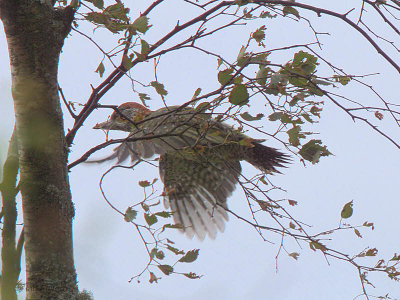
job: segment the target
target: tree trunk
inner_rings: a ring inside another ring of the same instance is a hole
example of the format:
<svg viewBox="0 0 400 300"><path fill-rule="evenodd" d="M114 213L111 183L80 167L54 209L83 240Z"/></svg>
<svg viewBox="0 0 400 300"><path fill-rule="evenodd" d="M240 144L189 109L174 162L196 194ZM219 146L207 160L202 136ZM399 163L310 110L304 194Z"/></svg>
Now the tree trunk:
<svg viewBox="0 0 400 300"><path fill-rule="evenodd" d="M51 1L17 0L0 0L0 17L3 21L9 49L12 77L12 92L14 103L19 151L20 175L20 184L22 197L25 243L26 271L26 299L76 299L77 293L76 274L73 261L72 224L74 213L68 180L67 159L68 150L65 142L62 115L58 94L57 72L59 57L64 40L69 32L74 12L72 8L58 9L54 8Z"/></svg>
<svg viewBox="0 0 400 300"><path fill-rule="evenodd" d="M15 198L17 193L16 184L18 172L18 157L17 140L15 128L10 141L7 158L4 164L3 171L2 181L0 185L0 189L2 201L3 224L2 231L2 247L1 254L2 258L1 285L1 299L13 300L17 300L17 295L16 288L18 280L20 268L20 258L19 253L16 248L16 232L17 210Z"/></svg>

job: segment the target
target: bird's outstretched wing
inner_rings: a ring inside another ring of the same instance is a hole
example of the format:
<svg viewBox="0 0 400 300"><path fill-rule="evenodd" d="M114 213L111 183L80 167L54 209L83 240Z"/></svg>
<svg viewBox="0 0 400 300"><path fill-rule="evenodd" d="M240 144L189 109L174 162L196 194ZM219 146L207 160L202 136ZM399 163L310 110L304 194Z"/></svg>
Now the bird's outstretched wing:
<svg viewBox="0 0 400 300"><path fill-rule="evenodd" d="M134 142L126 141L122 143L118 146L114 148L112 154L109 155L103 158L90 160L86 161L86 163L101 163L112 160L117 160L117 165L125 161L129 158L132 163L142 158L146 159L151 157L155 155L164 153L164 150L157 144L150 141L139 141Z"/></svg>
<svg viewBox="0 0 400 300"><path fill-rule="evenodd" d="M208 233L210 238L214 239L218 231L223 231L228 217L226 210L227 206L226 201L235 189L241 170L241 166L239 161L228 161L218 160L210 161L205 158L189 158L180 154L179 151L175 153L166 153L161 155L159 164L160 176L164 184L164 205L172 210L175 224L183 224L183 230L188 237L196 236L202 241Z"/></svg>

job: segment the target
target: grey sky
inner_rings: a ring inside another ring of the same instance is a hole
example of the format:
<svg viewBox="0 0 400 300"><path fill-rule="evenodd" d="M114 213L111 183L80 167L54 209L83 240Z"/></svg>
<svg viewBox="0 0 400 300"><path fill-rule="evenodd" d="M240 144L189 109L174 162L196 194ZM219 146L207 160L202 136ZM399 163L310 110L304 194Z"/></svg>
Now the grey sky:
<svg viewBox="0 0 400 300"><path fill-rule="evenodd" d="M163 277L158 284L150 284L146 273L141 279L141 283L127 283L131 277L142 270L147 261L147 254L134 228L113 211L102 198L98 185L101 176L111 165L79 165L69 174L76 211L74 226L74 242L75 262L80 288L92 291L96 300L117 299L196 299L328 299L352 299L362 292L356 269L346 263L330 259L329 264L321 254L312 252L305 243L301 248L287 237L287 251L301 253L297 262L282 252L278 259L278 273L275 260L280 240L279 236L266 232L265 236L275 244L263 242L255 230L231 216L224 233L218 235L216 240L188 240L177 232L170 235L178 246L187 249L201 248L199 259L193 264L177 265L176 271L185 272L192 271L205 276L198 280L190 280L180 276ZM338 226L341 210L345 203L354 200L354 216L348 220L354 226L368 220L375 223L375 230L362 229L363 238L359 240L352 231L332 235L335 240L328 245L353 255L367 247L377 247L380 251L378 257L389 258L400 249L399 205L399 152L393 145L366 126L352 120L326 99L321 121L314 128L334 155L323 159L316 165L309 164L305 167L297 160L280 175L273 176L273 182L288 192L276 194L278 198L295 199L299 204L290 210L296 218L312 226L309 233L315 233ZM399 103L398 75L359 34L332 18L323 17L312 22L318 32L331 32L320 37L323 44L324 57L352 74L382 73L365 80L391 102ZM201 87L205 93L218 86L216 79L216 59L188 49L161 59L158 78L166 87L169 93L166 99L169 105L180 104L190 99L197 87ZM90 85L102 82L94 72L103 56L84 38L73 32L64 45L60 66L60 84L68 100L84 103L91 91ZM151 180L158 176L158 169L142 164L134 170L117 171L106 178L104 188L110 200L121 210L141 200L143 193L137 182L144 179ZM267 28L266 49L313 41L313 35L306 22L285 21L264 19ZM0 115L0 135L3 155L13 124L8 57L5 39L1 29L0 40ZM90 148L104 141L104 133L91 129L96 122L103 121L112 111L104 109L96 111L77 135L70 157L71 162ZM246 27L239 27L229 34L219 34L216 39L203 42L207 46L224 54L230 61L234 61L241 46L246 40L250 32L263 23ZM160 35L159 27L166 31L175 24L174 15L198 12L186 5L168 11L168 18L161 14L150 15L150 20L154 25L146 35L150 44ZM120 104L127 101L139 101L130 90L130 81L123 79L102 99L102 104ZM391 297L400 299L400 285L385 278L371 274L369 279L376 284L376 289L370 289L372 295L390 293ZM355 85L342 90L346 95L367 104L378 101L370 91ZM238 187L229 201L229 208L245 217L250 217L247 204L241 191ZM134 76L144 81L153 79L152 63L134 69ZM112 47L111 36L102 29L95 31L95 39L108 50ZM390 134L399 139L399 130L385 118L379 125L390 130ZM153 110L162 106L160 98L153 97L148 103ZM263 105L254 105L249 111L269 113ZM271 56L282 61L293 54L283 53ZM253 167L244 165L245 175L255 174ZM334 1L343 5L342 13L351 5L349 1ZM267 130L273 125L262 120L256 125L264 125ZM71 119L65 118L65 129L72 127ZM79 29L91 35L91 29L82 25ZM277 142L267 141L267 145L282 148ZM112 69L107 65L105 76ZM111 147L101 153L110 153ZM169 8L164 4L164 13Z"/></svg>

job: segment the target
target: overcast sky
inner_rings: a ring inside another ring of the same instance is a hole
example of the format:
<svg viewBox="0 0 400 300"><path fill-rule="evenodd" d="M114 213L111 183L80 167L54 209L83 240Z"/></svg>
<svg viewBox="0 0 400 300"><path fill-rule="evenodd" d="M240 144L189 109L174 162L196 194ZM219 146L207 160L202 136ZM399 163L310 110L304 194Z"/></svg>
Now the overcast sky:
<svg viewBox="0 0 400 300"><path fill-rule="evenodd" d="M287 238L287 251L301 253L297 261L283 253L279 256L277 267L275 258L279 247L280 237L266 231L265 235L272 243L263 241L254 229L231 216L224 233L218 235L216 240L189 240L177 232L169 235L183 249L200 249L200 256L194 264L177 265L176 271L185 272L192 271L205 276L198 280L190 280L177 275L162 278L157 285L148 283L148 274L143 275L140 283L127 281L143 269L147 261L147 254L135 229L110 208L103 199L98 185L101 176L111 165L99 165L81 165L73 169L70 175L71 188L76 210L74 226L74 242L75 262L80 288L90 290L96 300L117 299L313 299L352 299L361 293L357 270L347 263L331 259L327 262L322 255L311 251L306 244L298 245ZM335 156L324 158L316 165L309 164L305 167L297 160L280 175L272 176L273 183L286 189L275 197L297 200L298 205L289 210L296 218L312 226L308 233L316 233L339 225L341 209L345 203L354 200L354 214L348 221L355 225L368 220L375 223L375 230L362 230L363 238L357 238L352 231L333 235L334 241L328 243L331 247L353 255L367 247L380 249L378 258L389 258L400 251L399 204L399 150L368 127L351 119L326 99L320 123L313 128ZM351 74L382 73L364 80L391 102L399 104L398 75L358 33L333 18L323 17L312 21L317 32L331 32L320 37L325 57ZM169 93L166 100L169 105L180 104L190 99L196 89L200 86L205 94L219 86L216 80L216 59L187 49L163 58L159 67L158 80L164 83ZM85 38L72 31L64 46L60 64L59 82L68 100L84 103L91 92L90 84L95 85L102 81L94 71L103 57ZM263 24L267 26L266 49L315 41L306 22L263 19L263 23L235 28L206 41L204 45L225 55L230 61L234 61L240 48L251 31ZM118 170L105 178L104 188L109 200L122 211L143 198L143 192L136 182L146 179L150 181L158 176L158 168L142 164L133 170ZM3 157L13 126L13 113L10 89L10 75L6 42L1 29L0 40L0 138ZM146 35L149 43L175 26L177 19L186 20L199 11L181 2L172 9L166 4L149 16L154 25ZM105 140L104 133L90 129L98 122L105 120L111 111L103 109L94 112L77 135L69 160L77 160L85 151ZM123 79L102 100L102 104L120 104L127 101L139 101L131 91L130 81ZM372 295L382 295L388 292L393 299L400 299L400 286L381 275L370 274L369 278L377 287L369 290ZM367 89L356 85L343 89L346 95L366 104L378 103L376 97ZM229 201L229 208L245 217L251 217L242 191L238 187ZM153 71L150 63L133 70L133 77L144 81L152 79ZM93 37L106 49L111 49L113 40L105 30L98 29ZM389 130L391 135L399 140L399 130L385 118L380 126ZM249 112L270 114L263 105L253 105ZM153 110L162 107L160 99L155 96L148 103ZM343 5L337 11L346 13L350 1L335 1L335 5ZM243 164L244 175L249 176L256 172L250 165ZM272 57L281 61L290 57L292 53L283 53ZM272 124L263 120L256 124L272 130ZM82 25L79 29L88 34L92 34L91 27ZM72 127L71 119L65 118L65 129ZM280 144L268 140L265 144L281 148ZM140 10L132 8L132 16L137 15ZM109 148L96 156L107 155ZM105 76L112 70L108 64ZM356 18L359 12L354 12L351 17Z"/></svg>

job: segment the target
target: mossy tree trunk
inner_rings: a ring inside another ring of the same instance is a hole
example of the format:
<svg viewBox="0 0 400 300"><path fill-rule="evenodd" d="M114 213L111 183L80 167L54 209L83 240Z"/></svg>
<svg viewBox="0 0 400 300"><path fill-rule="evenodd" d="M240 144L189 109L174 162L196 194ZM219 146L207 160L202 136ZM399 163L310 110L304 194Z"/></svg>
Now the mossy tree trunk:
<svg viewBox="0 0 400 300"><path fill-rule="evenodd" d="M73 20L74 10L70 7L62 9L54 8L52 1L18 0L0 0L0 17L4 25L8 45L12 76L12 93L14 101L20 172L20 187L22 196L26 265L26 299L75 299L77 294L76 274L73 261L72 222L74 212L68 179L67 160L68 150L65 142L62 113L58 93L57 72L60 52Z"/></svg>
<svg viewBox="0 0 400 300"><path fill-rule="evenodd" d="M6 161L3 166L2 182L0 184L0 190L2 203L1 214L3 224L1 233L2 239L2 245L1 254L2 258L1 281L1 299L13 300L17 300L17 293L16 288L20 272L20 262L23 239L23 235L22 233L17 247L16 242L16 231L17 213L16 196L18 191L16 185L19 167L18 164L18 153L16 132L15 129L10 140L10 142Z"/></svg>

